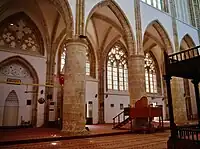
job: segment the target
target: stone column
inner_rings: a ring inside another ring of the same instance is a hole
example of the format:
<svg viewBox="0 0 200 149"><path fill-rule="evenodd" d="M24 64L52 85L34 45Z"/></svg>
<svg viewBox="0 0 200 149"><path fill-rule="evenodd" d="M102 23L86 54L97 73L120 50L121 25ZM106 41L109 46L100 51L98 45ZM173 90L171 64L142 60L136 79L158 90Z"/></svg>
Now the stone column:
<svg viewBox="0 0 200 149"><path fill-rule="evenodd" d="M66 55L65 76L64 74L65 81L64 84L64 88L63 109L63 126L62 131L67 133L70 135L81 135L85 130L85 86L86 88L85 81L85 74L86 54L87 46L84 40L82 39L69 39L66 43L67 52Z"/></svg>
<svg viewBox="0 0 200 149"><path fill-rule="evenodd" d="M200 127L200 102L199 89L199 80L193 80L192 82L194 85L196 100L197 109L198 115L198 123Z"/></svg>
<svg viewBox="0 0 200 149"><path fill-rule="evenodd" d="M184 89L183 80L180 78L173 78L171 84L172 82L171 88L172 86L172 95L173 105L174 115L175 123L185 123L187 120L187 116L186 105L184 97Z"/></svg>
<svg viewBox="0 0 200 149"><path fill-rule="evenodd" d="M170 126L171 134L171 138L175 138L176 136L176 124L174 122L174 113L172 100L173 100L172 96L171 87L171 81L170 83L171 77L166 75L165 74L164 78L166 82L166 87L168 99L168 106L169 112Z"/></svg>
<svg viewBox="0 0 200 149"><path fill-rule="evenodd" d="M192 118L192 108L191 99L190 92L189 83L188 79L183 79L184 87L184 96L186 104L187 118L189 120L193 119Z"/></svg>
<svg viewBox="0 0 200 149"><path fill-rule="evenodd" d="M98 77L99 81L98 86L98 122L99 124L103 124L105 123L105 119L103 118L105 118L104 113L105 110L104 105L104 63L101 61L103 60L101 56L100 58L98 68Z"/></svg>
<svg viewBox="0 0 200 149"><path fill-rule="evenodd" d="M141 98L141 97L146 95L145 86L145 77L144 60L144 56L142 55L133 55L128 58L128 67L129 87L130 101L130 105L133 106L134 106L135 102Z"/></svg>

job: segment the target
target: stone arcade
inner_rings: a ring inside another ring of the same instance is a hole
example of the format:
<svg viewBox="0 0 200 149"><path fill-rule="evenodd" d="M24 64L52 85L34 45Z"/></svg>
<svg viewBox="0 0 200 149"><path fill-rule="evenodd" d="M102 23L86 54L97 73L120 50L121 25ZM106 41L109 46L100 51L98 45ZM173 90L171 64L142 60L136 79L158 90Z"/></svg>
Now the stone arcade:
<svg viewBox="0 0 200 149"><path fill-rule="evenodd" d="M200 37L200 17L199 15L200 7L199 0L125 0L85 0L2 0L0 3L0 96L0 126L6 127L10 126L15 127L23 125L37 127L48 126L52 126L62 122L62 131L75 134L83 131L86 123L98 124L107 123L112 123L114 117L126 108L125 107L132 106L143 96L147 96L149 104L158 105L162 105L164 120L169 120L166 86L163 76L165 74L164 63L164 52L170 54L188 49L199 45ZM190 120L197 118L197 112L194 88L190 80L173 78L172 81L172 91L175 123L184 123Z"/></svg>

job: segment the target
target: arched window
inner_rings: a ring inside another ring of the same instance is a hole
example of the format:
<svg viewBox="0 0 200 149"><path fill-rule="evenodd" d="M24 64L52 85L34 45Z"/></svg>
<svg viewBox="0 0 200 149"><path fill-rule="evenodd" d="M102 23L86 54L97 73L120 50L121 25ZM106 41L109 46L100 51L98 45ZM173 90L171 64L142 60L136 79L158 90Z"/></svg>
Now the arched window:
<svg viewBox="0 0 200 149"><path fill-rule="evenodd" d="M87 50L86 57L86 75L90 76L90 59L89 52Z"/></svg>
<svg viewBox="0 0 200 149"><path fill-rule="evenodd" d="M166 7L167 1L168 0L141 0L144 2L150 5L151 5L156 8L160 10L167 11L167 5Z"/></svg>
<svg viewBox="0 0 200 149"><path fill-rule="evenodd" d="M108 55L107 64L107 89L115 90L119 90L123 91L124 90L128 90L128 76L127 61L127 57L125 53L123 48L118 44L116 44L110 51Z"/></svg>
<svg viewBox="0 0 200 149"><path fill-rule="evenodd" d="M150 53L146 53L145 56L145 80L146 92L149 93L158 93L157 83L157 79L156 70L155 62Z"/></svg>
<svg viewBox="0 0 200 149"><path fill-rule="evenodd" d="M65 64L66 52L66 48L65 43L61 51L61 57L60 61L61 59L60 64L60 73L63 74L64 74L65 69L64 68Z"/></svg>

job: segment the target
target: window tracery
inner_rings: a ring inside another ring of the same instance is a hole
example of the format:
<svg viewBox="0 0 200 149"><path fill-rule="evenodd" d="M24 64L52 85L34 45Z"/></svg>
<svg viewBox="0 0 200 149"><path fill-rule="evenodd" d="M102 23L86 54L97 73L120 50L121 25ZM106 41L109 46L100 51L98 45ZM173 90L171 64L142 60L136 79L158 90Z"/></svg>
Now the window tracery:
<svg viewBox="0 0 200 149"><path fill-rule="evenodd" d="M153 58L150 53L146 53L145 56L145 67L144 65L145 69L145 82L146 92L149 93L158 93L157 82L156 67L155 62Z"/></svg>
<svg viewBox="0 0 200 149"><path fill-rule="evenodd" d="M5 19L0 25L0 46L6 47L9 48L16 48L25 51L33 52L43 54L42 47L40 44L42 43L41 39L38 39L42 36L38 37L39 35L36 26L30 21L28 21L27 16L26 16L22 13L15 15L10 17L10 18Z"/></svg>
<svg viewBox="0 0 200 149"><path fill-rule="evenodd" d="M12 63L12 64L4 66L0 69L0 75L5 76L17 77L24 78L31 78L31 75L29 71L21 65L16 63Z"/></svg>
<svg viewBox="0 0 200 149"><path fill-rule="evenodd" d="M119 90L123 91L124 90L128 90L128 74L127 61L127 57L125 53L123 48L118 44L117 44L113 46L113 47L108 54L107 65L107 88L111 90Z"/></svg>

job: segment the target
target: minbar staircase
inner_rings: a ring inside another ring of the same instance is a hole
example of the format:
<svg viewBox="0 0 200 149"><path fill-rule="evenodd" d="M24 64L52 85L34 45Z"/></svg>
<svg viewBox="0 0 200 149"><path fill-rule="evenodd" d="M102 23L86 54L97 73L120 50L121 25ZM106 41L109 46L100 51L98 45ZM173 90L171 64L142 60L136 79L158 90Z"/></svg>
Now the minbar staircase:
<svg viewBox="0 0 200 149"><path fill-rule="evenodd" d="M151 131L152 127L151 123L154 117L159 117L159 128L163 128L163 119L162 106L153 107L152 105L148 105L148 100L146 96L143 96L142 98L135 103L135 107L132 107L124 108L124 111L123 111L113 118L113 129L118 129L124 126L129 123L130 125L129 129L132 131L140 130L141 128L142 132L144 129ZM141 120L144 121L143 124L140 122L141 124L137 123ZM133 120L136 125L133 128ZM134 120L140 120L135 123L136 121Z"/></svg>
<svg viewBox="0 0 200 149"><path fill-rule="evenodd" d="M113 129L118 129L122 127L131 121L131 118L129 116L129 108L125 108L124 111L123 111L113 118Z"/></svg>

